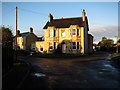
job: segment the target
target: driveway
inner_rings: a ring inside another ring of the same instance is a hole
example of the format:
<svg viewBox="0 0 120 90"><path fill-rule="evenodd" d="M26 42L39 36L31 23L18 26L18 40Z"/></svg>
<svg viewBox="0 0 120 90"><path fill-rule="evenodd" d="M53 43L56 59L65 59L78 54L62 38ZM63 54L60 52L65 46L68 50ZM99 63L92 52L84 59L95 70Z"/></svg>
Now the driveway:
<svg viewBox="0 0 120 90"><path fill-rule="evenodd" d="M99 53L97 54L91 55L86 57L82 57L73 59L62 59L58 58L58 59L55 58L51 59L45 58L27 57L20 57L20 59L28 62L31 63L32 67L31 73L29 75L27 79L26 79L21 87L22 88L42 88L40 87L49 88L116 88L120 87L120 83L119 76L120 72L119 69L118 69L111 65L110 56L109 54L103 53Z"/></svg>

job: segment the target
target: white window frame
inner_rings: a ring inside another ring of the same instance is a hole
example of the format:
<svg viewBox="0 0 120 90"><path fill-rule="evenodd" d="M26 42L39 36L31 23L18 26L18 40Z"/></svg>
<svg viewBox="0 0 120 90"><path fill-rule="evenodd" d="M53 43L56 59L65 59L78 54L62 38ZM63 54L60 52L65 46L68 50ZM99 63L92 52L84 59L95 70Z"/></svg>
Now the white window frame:
<svg viewBox="0 0 120 90"><path fill-rule="evenodd" d="M65 37L65 30L61 30L61 37ZM64 34L62 34L62 31L64 31Z"/></svg>
<svg viewBox="0 0 120 90"><path fill-rule="evenodd" d="M76 42L75 43L75 45L73 45L74 41L73 43L72 41L72 50L76 50ZM75 49L73 49L74 46L75 46Z"/></svg>
<svg viewBox="0 0 120 90"><path fill-rule="evenodd" d="M49 30L49 37L53 37L53 30Z"/></svg>
<svg viewBox="0 0 120 90"><path fill-rule="evenodd" d="M74 27L72 30L72 36L76 36L76 29ZM75 35L73 35L73 30L75 30Z"/></svg>
<svg viewBox="0 0 120 90"><path fill-rule="evenodd" d="M53 42L49 42L49 49L50 51L53 50ZM50 49L50 46L52 46L52 49ZM52 45L50 45L50 43L52 44Z"/></svg>

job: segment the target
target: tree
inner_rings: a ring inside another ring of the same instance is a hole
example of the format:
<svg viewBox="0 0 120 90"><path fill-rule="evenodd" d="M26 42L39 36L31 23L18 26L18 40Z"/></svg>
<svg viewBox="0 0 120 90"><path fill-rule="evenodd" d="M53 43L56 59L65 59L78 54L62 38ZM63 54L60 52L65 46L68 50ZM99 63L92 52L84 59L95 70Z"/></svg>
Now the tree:
<svg viewBox="0 0 120 90"><path fill-rule="evenodd" d="M3 68L11 68L13 63L13 36L12 32L9 28L1 27L0 30L2 33L2 62L3 66L2 64Z"/></svg>
<svg viewBox="0 0 120 90"><path fill-rule="evenodd" d="M13 42L13 36L12 31L8 28L3 27L1 28L2 32L2 47L5 48L12 48L13 44L12 46Z"/></svg>
<svg viewBox="0 0 120 90"><path fill-rule="evenodd" d="M103 48L108 50L113 46L114 42L112 39L107 39L106 37L102 37L102 41L101 41L97 44L101 46L101 48Z"/></svg>

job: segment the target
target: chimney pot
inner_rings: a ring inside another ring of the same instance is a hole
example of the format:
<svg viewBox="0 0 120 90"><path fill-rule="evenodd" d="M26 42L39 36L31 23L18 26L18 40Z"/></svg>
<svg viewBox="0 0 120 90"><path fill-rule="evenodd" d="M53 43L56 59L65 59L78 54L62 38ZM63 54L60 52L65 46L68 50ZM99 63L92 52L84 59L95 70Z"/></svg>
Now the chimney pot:
<svg viewBox="0 0 120 90"><path fill-rule="evenodd" d="M29 29L30 34L31 33L33 33L33 28L31 26Z"/></svg>
<svg viewBox="0 0 120 90"><path fill-rule="evenodd" d="M82 16L83 21L85 21L85 11L84 8L82 14L83 14L83 18Z"/></svg>
<svg viewBox="0 0 120 90"><path fill-rule="evenodd" d="M52 16L50 12L49 15L49 21L50 23L53 19L53 14Z"/></svg>

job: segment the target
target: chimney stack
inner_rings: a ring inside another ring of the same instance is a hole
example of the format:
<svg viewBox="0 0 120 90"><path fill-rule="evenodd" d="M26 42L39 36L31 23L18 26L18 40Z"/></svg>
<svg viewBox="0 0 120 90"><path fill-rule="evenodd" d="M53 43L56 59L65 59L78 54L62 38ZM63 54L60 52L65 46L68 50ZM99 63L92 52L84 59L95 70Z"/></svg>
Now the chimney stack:
<svg viewBox="0 0 120 90"><path fill-rule="evenodd" d="M52 16L50 12L49 15L49 21L50 23L53 19L53 14Z"/></svg>
<svg viewBox="0 0 120 90"><path fill-rule="evenodd" d="M30 34L31 33L33 33L33 28L31 26L29 29Z"/></svg>
<svg viewBox="0 0 120 90"><path fill-rule="evenodd" d="M82 16L83 21L85 21L85 13L86 15L84 8L82 14L83 14L83 18Z"/></svg>

